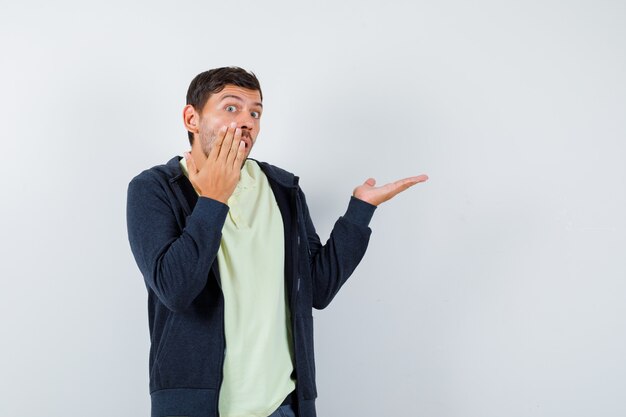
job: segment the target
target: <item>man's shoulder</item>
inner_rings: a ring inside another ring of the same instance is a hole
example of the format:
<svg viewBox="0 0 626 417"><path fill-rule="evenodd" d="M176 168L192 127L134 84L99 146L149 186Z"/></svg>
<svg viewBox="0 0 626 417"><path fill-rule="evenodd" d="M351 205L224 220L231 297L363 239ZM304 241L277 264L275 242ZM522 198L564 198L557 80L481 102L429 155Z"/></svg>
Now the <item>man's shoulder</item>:
<svg viewBox="0 0 626 417"><path fill-rule="evenodd" d="M160 164L144 170L130 180L130 184L137 183L168 183L184 175L180 166L179 162L181 158L180 156L175 156L164 164Z"/></svg>

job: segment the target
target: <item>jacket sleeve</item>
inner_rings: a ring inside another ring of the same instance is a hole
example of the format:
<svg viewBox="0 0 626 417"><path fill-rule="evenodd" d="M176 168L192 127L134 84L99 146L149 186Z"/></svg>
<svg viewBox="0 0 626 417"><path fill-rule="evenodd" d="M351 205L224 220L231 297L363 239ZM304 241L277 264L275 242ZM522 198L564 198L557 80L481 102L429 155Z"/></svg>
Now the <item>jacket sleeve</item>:
<svg viewBox="0 0 626 417"><path fill-rule="evenodd" d="M323 309L330 303L341 287L353 272L365 254L371 232L368 225L375 210L376 206L351 196L347 210L335 223L327 243L322 246L309 214L304 195L300 192L309 249L309 263L312 280L313 298L313 307L317 309Z"/></svg>
<svg viewBox="0 0 626 417"><path fill-rule="evenodd" d="M191 214L187 217L184 229L180 229L167 195L161 184L154 180L144 177L136 177L129 183L127 195L127 226L130 246L135 259L148 287L153 290L160 301L173 312L187 309L205 287L211 266L217 254L221 238L221 232L228 210L228 206L218 201L200 196Z"/></svg>

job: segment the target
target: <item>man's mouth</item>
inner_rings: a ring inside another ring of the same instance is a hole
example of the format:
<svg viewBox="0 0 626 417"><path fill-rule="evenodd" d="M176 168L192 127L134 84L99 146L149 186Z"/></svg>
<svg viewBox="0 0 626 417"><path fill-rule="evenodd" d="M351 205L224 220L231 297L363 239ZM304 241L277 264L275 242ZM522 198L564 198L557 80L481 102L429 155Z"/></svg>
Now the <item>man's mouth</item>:
<svg viewBox="0 0 626 417"><path fill-rule="evenodd" d="M248 134L244 133L245 134L242 134L241 140L244 142L246 150L247 149L249 149L251 147L252 143L250 136Z"/></svg>

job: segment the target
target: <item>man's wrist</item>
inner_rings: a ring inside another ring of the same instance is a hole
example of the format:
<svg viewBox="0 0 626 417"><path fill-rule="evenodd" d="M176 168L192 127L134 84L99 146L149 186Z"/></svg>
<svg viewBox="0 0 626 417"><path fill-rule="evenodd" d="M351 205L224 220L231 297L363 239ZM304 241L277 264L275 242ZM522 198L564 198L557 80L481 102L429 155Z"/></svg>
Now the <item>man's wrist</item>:
<svg viewBox="0 0 626 417"><path fill-rule="evenodd" d="M368 226L375 211L377 206L358 198L358 197L352 195L346 212L343 217L347 220L353 223L364 226Z"/></svg>

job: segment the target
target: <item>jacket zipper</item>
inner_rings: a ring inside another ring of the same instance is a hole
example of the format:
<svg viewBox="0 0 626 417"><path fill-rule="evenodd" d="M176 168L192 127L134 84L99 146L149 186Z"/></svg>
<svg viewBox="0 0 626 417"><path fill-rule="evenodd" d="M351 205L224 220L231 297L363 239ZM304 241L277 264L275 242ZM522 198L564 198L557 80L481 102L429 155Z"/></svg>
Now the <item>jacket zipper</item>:
<svg viewBox="0 0 626 417"><path fill-rule="evenodd" d="M298 257L300 245L299 223L298 216L297 193L298 177L294 177L293 187L291 190L291 204L292 214L291 225L292 243L294 240L294 233L296 238L296 244L292 256L292 276L296 276L296 285L294 289L292 286L291 303L291 320L294 355L294 367L296 371L296 378L298 373L297 370L296 337L296 317L295 310L296 302L301 280L299 272ZM219 417L219 397L223 380L223 367L225 359L226 349L224 318L224 309L221 310L222 320L222 338L223 352L219 368L220 370L220 377L217 391L215 415ZM222 289L221 283L215 262L212 267L214 269L214 273L218 286ZM299 390L296 387L296 397ZM300 402L298 400L298 407Z"/></svg>
<svg viewBox="0 0 626 417"><path fill-rule="evenodd" d="M297 296L300 286L301 277L299 271L299 259L300 239L298 213L297 196L297 188L293 188L291 191L291 204L292 214L291 223L292 243L295 240L296 245L291 244L294 247L292 255L292 277L296 278L295 286L292 286L291 309L292 342L294 353L294 366L296 373L296 399L298 396L299 391L297 387L298 383L297 378L298 378L297 331L296 320L297 312L296 308ZM300 400L297 398L297 407L300 408ZM294 180L294 185L297 186L297 176ZM299 409L297 415L301 414Z"/></svg>

